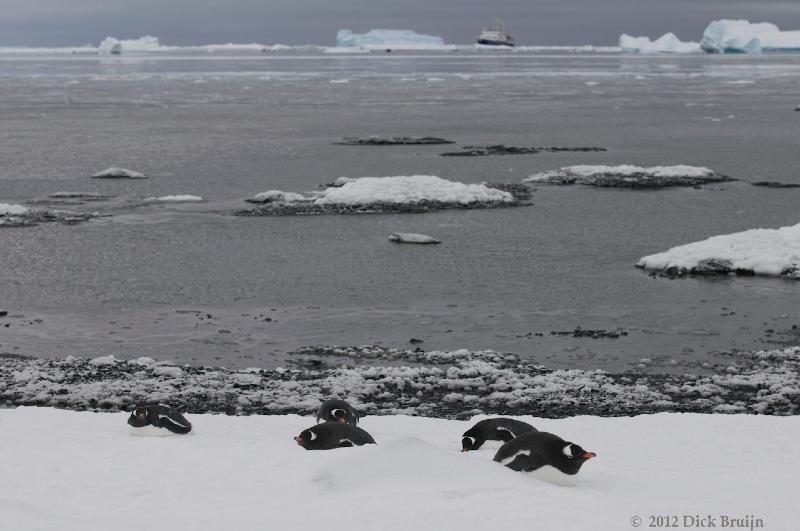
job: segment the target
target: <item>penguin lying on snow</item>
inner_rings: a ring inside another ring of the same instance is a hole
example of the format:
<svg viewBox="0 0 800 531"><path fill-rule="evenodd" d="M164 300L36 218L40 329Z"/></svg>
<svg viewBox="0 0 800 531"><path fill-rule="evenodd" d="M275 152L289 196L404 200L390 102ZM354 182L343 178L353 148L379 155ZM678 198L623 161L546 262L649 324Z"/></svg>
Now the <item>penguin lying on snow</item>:
<svg viewBox="0 0 800 531"><path fill-rule="evenodd" d="M585 462L597 455L593 452L588 452L578 445L564 440L556 435L544 432L534 431L522 435L504 444L495 455L494 460L516 471L528 472L540 479L566 485L574 483L575 476Z"/></svg>
<svg viewBox="0 0 800 531"><path fill-rule="evenodd" d="M330 399L322 403L317 413L317 423L324 422L340 422L355 426L359 423L359 415L356 409L343 400L339 399Z"/></svg>
<svg viewBox="0 0 800 531"><path fill-rule="evenodd" d="M157 435L186 434L190 432L192 428L191 423L180 413L176 410L166 405L158 405L154 406L139 406L132 412L127 422L131 427L131 435Z"/></svg>
<svg viewBox="0 0 800 531"><path fill-rule="evenodd" d="M462 452L479 449L487 440L492 440L508 442L525 433L538 431L534 427L524 422L508 418L499 417L490 419L481 420L468 430L462 436Z"/></svg>
<svg viewBox="0 0 800 531"><path fill-rule="evenodd" d="M375 441L369 433L362 429L352 425L341 422L325 422L302 431L299 436L294 438L297 444L308 450L326 450L344 447L360 446L366 444L376 444Z"/></svg>

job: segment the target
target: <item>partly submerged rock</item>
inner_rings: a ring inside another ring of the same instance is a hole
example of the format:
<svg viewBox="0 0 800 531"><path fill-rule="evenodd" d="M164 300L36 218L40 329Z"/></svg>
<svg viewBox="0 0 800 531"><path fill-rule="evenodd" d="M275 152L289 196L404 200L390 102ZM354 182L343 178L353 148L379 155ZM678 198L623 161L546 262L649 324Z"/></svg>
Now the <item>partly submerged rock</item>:
<svg viewBox="0 0 800 531"><path fill-rule="evenodd" d="M80 205L89 202L100 202L109 200L115 198L116 196L90 192L70 192L62 191L53 193L43 197L28 201L29 204L46 205Z"/></svg>
<svg viewBox="0 0 800 531"><path fill-rule="evenodd" d="M529 182L564 185L578 184L601 187L652 189L680 186L695 186L710 183L733 181L734 179L718 173L708 168L683 165L644 167L628 165L609 166L605 165L579 165L563 167L558 170L531 175L523 181Z"/></svg>
<svg viewBox="0 0 800 531"><path fill-rule="evenodd" d="M25 209L25 212L9 213L4 214L0 211L0 228L9 228L33 226L42 223L52 223L75 224L87 221L99 216L94 213L80 213L56 210Z"/></svg>
<svg viewBox="0 0 800 531"><path fill-rule="evenodd" d="M91 176L94 178L117 179L144 179L148 177L145 174L124 168L114 167L110 167Z"/></svg>
<svg viewBox="0 0 800 531"><path fill-rule="evenodd" d="M754 186L773 188L800 188L800 184L792 183L785 183L774 181L759 181L750 183Z"/></svg>
<svg viewBox="0 0 800 531"><path fill-rule="evenodd" d="M442 138L426 136L419 137L394 136L390 137L366 136L368 137L344 137L341 141L333 143L336 145L360 145L375 146L398 145L430 145L453 144L454 142Z"/></svg>
<svg viewBox="0 0 800 531"><path fill-rule="evenodd" d="M413 233L393 233L388 237L389 241L397 243L420 244L440 244L441 240L423 234Z"/></svg>
<svg viewBox="0 0 800 531"><path fill-rule="evenodd" d="M441 153L440 156L449 157L468 157L500 155L538 154L544 152L604 152L608 149L600 147L519 147L500 145L489 145L487 146L463 146L462 151Z"/></svg>

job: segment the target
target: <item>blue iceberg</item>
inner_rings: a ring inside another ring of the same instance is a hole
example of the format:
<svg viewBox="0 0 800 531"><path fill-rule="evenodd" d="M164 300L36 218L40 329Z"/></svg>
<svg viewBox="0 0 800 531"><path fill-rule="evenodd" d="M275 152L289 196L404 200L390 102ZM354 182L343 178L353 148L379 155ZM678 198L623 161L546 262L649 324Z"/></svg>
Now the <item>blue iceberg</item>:
<svg viewBox="0 0 800 531"><path fill-rule="evenodd" d="M711 22L704 32L700 45L703 50L709 53L749 53L776 52L800 52L800 31L781 31L776 25L769 23L752 23L746 20L730 20L724 19Z"/></svg>
<svg viewBox="0 0 800 531"><path fill-rule="evenodd" d="M444 47L444 42L441 37L414 33L416 32L409 30L397 30L375 29L363 34L356 34L349 30L343 29L337 32L336 47L354 47L382 49L423 49Z"/></svg>

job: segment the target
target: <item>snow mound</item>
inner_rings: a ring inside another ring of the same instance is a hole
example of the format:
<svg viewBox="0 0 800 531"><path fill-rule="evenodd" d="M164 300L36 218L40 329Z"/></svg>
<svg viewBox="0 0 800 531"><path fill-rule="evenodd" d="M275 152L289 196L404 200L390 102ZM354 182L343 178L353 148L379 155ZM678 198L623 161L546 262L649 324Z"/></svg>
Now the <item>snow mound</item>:
<svg viewBox="0 0 800 531"><path fill-rule="evenodd" d="M576 165L560 168L559 170L540 173L527 177L523 182L530 182L560 184L579 184L604 187L651 188L659 188L671 186L691 186L713 182L722 182L732 180L728 177L718 174L709 168L683 165L643 167L631 165L619 165L615 166L601 165Z"/></svg>
<svg viewBox="0 0 800 531"><path fill-rule="evenodd" d="M776 229L755 229L731 234L712 237L705 240L672 248L664 252L643 257L638 261L637 266L649 270L659 270L668 275L677 276L688 274L720 274L737 273L787 277L785 278L800 279L800 224Z"/></svg>
<svg viewBox="0 0 800 531"><path fill-rule="evenodd" d="M151 35L147 35L137 39L127 40L120 40L113 37L108 37L101 42L98 48L98 53L102 55L117 54L133 52L147 52L158 51L161 47L159 39Z"/></svg>
<svg viewBox="0 0 800 531"><path fill-rule="evenodd" d="M343 29L337 32L336 43L337 47L357 48L361 47L365 48L382 49L388 48L395 49L424 49L445 47L442 37L418 34L410 30L397 30L375 29L363 34L355 34L351 30Z"/></svg>
<svg viewBox="0 0 800 531"><path fill-rule="evenodd" d="M652 41L647 37L634 37L626 34L622 34L619 39L619 46L624 52L650 54L648 53L697 53L701 52L699 43L695 42L681 42L676 35L670 32L657 39Z"/></svg>
<svg viewBox="0 0 800 531"><path fill-rule="evenodd" d="M678 514L713 516L721 528L721 516L759 520L729 527L787 530L796 528L795 482L797 474L785 455L800 435L800 417L760 417L687 414L664 414L614 418L580 417L557 420L526 416L519 419L599 453L581 469L575 488L566 488L539 481L491 462L492 452L460 453L460 436L473 422L402 416L364 418L365 427L379 444L311 453L298 447L291 438L314 423L313 417L193 415L189 418L199 431L191 437L131 438L126 423L128 413L100 414L43 408L0 409L4 444L14 456L0 461L0 505L4 527L10 530L50 529L92 531L124 531L188 529L253 531L269 529L380 530L384 531L476 529L476 521L506 531L538 529L603 531L629 529L632 515L656 515L666 507L680 508Z"/></svg>
<svg viewBox="0 0 800 531"><path fill-rule="evenodd" d="M11 216L22 215L28 212L29 210L28 208L21 205L16 204L0 203L0 216Z"/></svg>
<svg viewBox="0 0 800 531"><path fill-rule="evenodd" d="M142 173L127 169L118 167L110 167L92 175L93 178L124 179L124 178L131 179L142 179L146 178L146 175Z"/></svg>
<svg viewBox="0 0 800 531"><path fill-rule="evenodd" d="M747 20L735 20L724 19L711 22L704 32L700 45L703 50L710 53L759 53L773 51L800 51L800 31L782 31L774 24L765 22L759 23L752 23Z"/></svg>
<svg viewBox="0 0 800 531"><path fill-rule="evenodd" d="M325 189L321 197L314 199L314 203L321 205L334 204L405 203L412 203L428 201L463 204L478 202L513 202L513 197L510 193L488 187L483 184L468 184L452 181L429 175L416 175L412 176L378 177L364 177L346 183L339 187Z"/></svg>

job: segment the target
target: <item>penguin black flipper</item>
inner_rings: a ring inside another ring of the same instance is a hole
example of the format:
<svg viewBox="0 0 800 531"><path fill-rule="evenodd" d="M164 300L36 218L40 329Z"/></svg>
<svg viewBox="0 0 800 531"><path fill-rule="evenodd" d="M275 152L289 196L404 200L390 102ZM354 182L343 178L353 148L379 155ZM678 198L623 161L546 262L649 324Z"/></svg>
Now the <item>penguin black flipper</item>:
<svg viewBox="0 0 800 531"><path fill-rule="evenodd" d="M191 423L178 413L174 413L171 416L159 415L159 420L161 427L163 427L174 433L183 434L189 433L192 428Z"/></svg>
<svg viewBox="0 0 800 531"><path fill-rule="evenodd" d="M496 436L498 440L502 440L503 442L507 442L515 438L515 434L510 430L506 428L502 427L496 427Z"/></svg>

